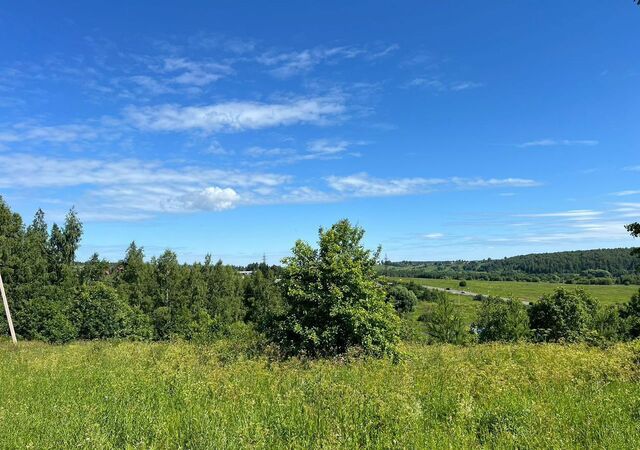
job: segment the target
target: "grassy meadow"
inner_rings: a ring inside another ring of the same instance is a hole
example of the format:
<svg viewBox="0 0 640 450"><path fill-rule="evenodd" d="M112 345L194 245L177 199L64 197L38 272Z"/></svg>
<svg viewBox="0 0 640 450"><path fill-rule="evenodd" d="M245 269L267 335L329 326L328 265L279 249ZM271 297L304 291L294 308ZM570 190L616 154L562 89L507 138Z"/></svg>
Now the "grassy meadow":
<svg viewBox="0 0 640 450"><path fill-rule="evenodd" d="M459 280L451 279L398 278L395 280L414 281L420 284L436 287L456 289L480 294L514 298L529 301L535 301L541 296L551 292L558 287L564 287L568 289L582 288L597 298L602 305L620 304L628 302L632 295L638 292L640 286L634 285L572 285L543 282L490 281L476 280L467 280L467 287L459 287Z"/></svg>
<svg viewBox="0 0 640 450"><path fill-rule="evenodd" d="M61 346L30 342L13 346L7 342L0 343L0 447L5 448L386 448L634 448L640 440L640 344L620 344L606 350L584 346L536 345L477 345L468 347L411 345L403 347L404 357L396 364L389 360L268 361L265 357L247 357L246 349L230 340L203 346L185 343L140 343L78 342Z"/></svg>

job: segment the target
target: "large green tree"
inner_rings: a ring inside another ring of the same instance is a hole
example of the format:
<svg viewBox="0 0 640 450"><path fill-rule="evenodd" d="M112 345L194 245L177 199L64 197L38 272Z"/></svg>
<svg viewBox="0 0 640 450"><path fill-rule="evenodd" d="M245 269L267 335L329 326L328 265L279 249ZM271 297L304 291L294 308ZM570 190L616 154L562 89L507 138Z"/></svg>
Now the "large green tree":
<svg viewBox="0 0 640 450"><path fill-rule="evenodd" d="M304 241L297 241L292 250L293 255L282 260L285 265L281 280L285 312L278 324L275 335L276 340L286 354L303 354L311 356L328 356L344 353L353 348L359 348L369 354L380 356L387 354L395 354L398 337L399 319L380 284L375 268L380 250L373 252L364 248L362 241L365 231L360 227L354 226L347 220L341 220L327 230L320 229L317 250Z"/></svg>

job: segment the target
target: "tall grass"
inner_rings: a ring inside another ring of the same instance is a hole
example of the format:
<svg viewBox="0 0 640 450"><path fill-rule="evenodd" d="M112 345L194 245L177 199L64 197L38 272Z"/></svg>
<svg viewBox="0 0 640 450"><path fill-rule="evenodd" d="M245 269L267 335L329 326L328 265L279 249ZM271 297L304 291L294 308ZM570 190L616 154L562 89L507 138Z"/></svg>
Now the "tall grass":
<svg viewBox="0 0 640 450"><path fill-rule="evenodd" d="M263 357L248 358L236 344L225 340L209 345L178 343L123 343L93 342L54 346L38 343L0 344L0 447L5 448L380 448L636 448L640 439L640 343L621 344L606 350L581 346L538 345L406 346L400 364L388 360L270 361Z"/></svg>

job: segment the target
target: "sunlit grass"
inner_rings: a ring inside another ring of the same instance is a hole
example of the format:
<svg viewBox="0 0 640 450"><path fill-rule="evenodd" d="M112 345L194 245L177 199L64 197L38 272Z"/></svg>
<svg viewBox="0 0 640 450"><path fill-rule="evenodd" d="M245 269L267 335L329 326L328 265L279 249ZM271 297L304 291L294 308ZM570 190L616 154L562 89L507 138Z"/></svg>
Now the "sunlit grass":
<svg viewBox="0 0 640 450"><path fill-rule="evenodd" d="M640 440L640 344L621 344L607 350L578 346L540 345L479 345L467 347L410 345L403 347L404 357L398 365L389 360L269 361L265 357L247 358L234 342L222 341L206 346L184 343L119 343L97 342L52 346L40 343L0 344L0 443L2 448L466 448L482 447L557 448L634 448Z"/></svg>

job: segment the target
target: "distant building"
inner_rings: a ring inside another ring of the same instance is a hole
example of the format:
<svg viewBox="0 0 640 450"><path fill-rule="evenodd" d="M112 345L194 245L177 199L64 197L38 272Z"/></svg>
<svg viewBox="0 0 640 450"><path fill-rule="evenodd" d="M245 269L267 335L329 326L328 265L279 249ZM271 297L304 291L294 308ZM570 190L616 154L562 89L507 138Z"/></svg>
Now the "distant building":
<svg viewBox="0 0 640 450"><path fill-rule="evenodd" d="M253 271L239 271L237 272L243 276L251 276L253 273Z"/></svg>

